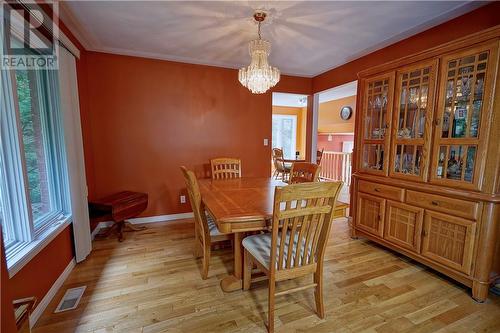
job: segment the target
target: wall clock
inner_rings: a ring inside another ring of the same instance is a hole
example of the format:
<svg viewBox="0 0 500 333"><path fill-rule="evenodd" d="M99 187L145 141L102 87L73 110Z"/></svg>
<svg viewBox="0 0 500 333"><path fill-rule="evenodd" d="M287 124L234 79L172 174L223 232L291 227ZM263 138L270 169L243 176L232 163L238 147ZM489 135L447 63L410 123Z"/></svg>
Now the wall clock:
<svg viewBox="0 0 500 333"><path fill-rule="evenodd" d="M342 120L347 120L351 118L352 114L352 108L349 106L345 106L341 108L340 112L340 116Z"/></svg>

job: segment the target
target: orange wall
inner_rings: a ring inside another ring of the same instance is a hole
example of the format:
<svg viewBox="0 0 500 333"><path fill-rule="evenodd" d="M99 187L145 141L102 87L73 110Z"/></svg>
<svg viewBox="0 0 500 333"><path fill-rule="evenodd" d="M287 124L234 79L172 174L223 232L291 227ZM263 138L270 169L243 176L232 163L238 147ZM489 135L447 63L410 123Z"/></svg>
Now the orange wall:
<svg viewBox="0 0 500 333"><path fill-rule="evenodd" d="M356 95L347 97L322 103L319 106L318 129L318 133L354 133L354 122L356 114ZM353 111L351 118L348 121L341 119L340 114L340 109L345 106L350 106Z"/></svg>
<svg viewBox="0 0 500 333"><path fill-rule="evenodd" d="M263 139L271 139L272 115L271 94L254 95L237 82L237 70L93 52L89 52L87 60L88 118L90 133L84 134L91 153L90 159L93 166L94 182L90 196L95 198L126 189L149 193L149 205L143 216L170 214L190 211L190 204L180 204L179 195L184 193L185 186L179 169L181 165L194 169L199 176L207 175L209 159L218 156L234 156L242 159L242 171L245 176L270 176L271 146L263 146ZM287 77L277 89L289 89L293 92L310 94L311 80Z"/></svg>
<svg viewBox="0 0 500 333"><path fill-rule="evenodd" d="M31 260L15 275L10 280L9 285L13 298L16 299L33 296L40 302L45 295L59 276L64 270L73 258L73 251L72 228L69 226L58 235Z"/></svg>
<svg viewBox="0 0 500 333"><path fill-rule="evenodd" d="M296 142L296 150L300 152L300 158L305 158L306 146L306 136L307 114L307 107L292 107L276 106L272 106L272 114L285 115L293 115L297 116Z"/></svg>
<svg viewBox="0 0 500 333"><path fill-rule="evenodd" d="M418 34L386 47L314 77L313 82L313 91L318 92L353 81L357 79L357 73L365 69L421 51L428 49L453 40L500 24L500 2L492 2L492 3ZM432 5L432 1L428 4Z"/></svg>
<svg viewBox="0 0 500 333"><path fill-rule="evenodd" d="M6 262L3 241L3 235L0 224L0 245L1 249L0 258L1 271L0 280L0 292L1 296L0 311L0 332L5 333L11 333L16 332L16 324L14 315L14 311L12 301L14 299L12 295L12 289L10 285Z"/></svg>

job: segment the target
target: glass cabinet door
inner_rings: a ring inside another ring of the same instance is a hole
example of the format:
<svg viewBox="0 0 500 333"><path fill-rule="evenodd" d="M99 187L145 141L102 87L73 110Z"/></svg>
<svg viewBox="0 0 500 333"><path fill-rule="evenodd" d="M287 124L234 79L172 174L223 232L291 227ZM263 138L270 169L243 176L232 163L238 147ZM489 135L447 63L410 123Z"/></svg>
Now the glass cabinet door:
<svg viewBox="0 0 500 333"><path fill-rule="evenodd" d="M446 183L463 188L474 189L479 189L479 180L483 167L484 158L480 158L485 148L485 136L489 125L487 121L487 113L491 111L489 107L493 80L492 73L498 49L495 43L474 48L444 57L441 66L440 94L436 120L435 143L431 181L438 183Z"/></svg>
<svg viewBox="0 0 500 333"><path fill-rule="evenodd" d="M363 92L362 117L362 129L361 148L360 152L361 163L360 167L365 171L377 174L387 174L387 169L389 154L389 147L390 131L392 112L392 98L394 87L394 73L391 73L367 79L363 83L362 94Z"/></svg>
<svg viewBox="0 0 500 333"><path fill-rule="evenodd" d="M426 180L429 164L429 155L432 131L432 120L434 109L434 101L437 64L437 60L432 60L398 70L396 76L395 99L392 131L390 168L389 172L392 177Z"/></svg>

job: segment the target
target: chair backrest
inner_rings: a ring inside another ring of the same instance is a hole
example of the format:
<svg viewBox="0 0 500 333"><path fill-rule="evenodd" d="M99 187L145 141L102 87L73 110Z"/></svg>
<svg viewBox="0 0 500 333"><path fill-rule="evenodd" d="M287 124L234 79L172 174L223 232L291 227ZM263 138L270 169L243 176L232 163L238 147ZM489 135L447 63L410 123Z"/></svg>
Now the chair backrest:
<svg viewBox="0 0 500 333"><path fill-rule="evenodd" d="M311 163L305 162L294 162L291 167L290 174L289 183L291 184L309 182L313 182L318 181L320 168L318 164Z"/></svg>
<svg viewBox="0 0 500 333"><path fill-rule="evenodd" d="M212 179L216 180L223 179L241 178L241 160L236 158L227 158L219 158L211 159L211 171Z"/></svg>
<svg viewBox="0 0 500 333"><path fill-rule="evenodd" d="M280 172L284 172L285 171L285 167L283 154L283 150L279 148L273 148L272 151L272 156L273 160L274 168Z"/></svg>
<svg viewBox="0 0 500 333"><path fill-rule="evenodd" d="M272 153L273 159L274 157L283 159L283 150L280 148L274 148L272 149Z"/></svg>
<svg viewBox="0 0 500 333"><path fill-rule="evenodd" d="M336 201L343 183L339 182L319 182L289 185L284 187L277 187L275 191L272 227L272 233L270 270L278 270L278 271L316 264L322 264L325 250L332 221Z"/></svg>
<svg viewBox="0 0 500 333"><path fill-rule="evenodd" d="M181 170L183 174L187 189L191 205L193 210L195 221L197 227L200 232L196 237L200 237L199 240L204 243L210 236L210 231L208 225L207 217L206 217L200 192L197 179L193 171L188 170L185 166L180 166Z"/></svg>
<svg viewBox="0 0 500 333"><path fill-rule="evenodd" d="M324 147L321 151L319 150L317 151L317 155L316 164L319 165L321 164L319 163L321 163L324 151Z"/></svg>

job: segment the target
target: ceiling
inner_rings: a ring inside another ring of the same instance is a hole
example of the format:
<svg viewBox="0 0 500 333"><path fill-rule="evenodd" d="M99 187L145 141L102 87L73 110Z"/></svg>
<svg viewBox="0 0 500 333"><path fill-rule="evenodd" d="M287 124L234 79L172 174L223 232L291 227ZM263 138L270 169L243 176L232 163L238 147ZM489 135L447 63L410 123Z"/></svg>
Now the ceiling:
<svg viewBox="0 0 500 333"><path fill-rule="evenodd" d="M273 106L296 107L303 107L307 106L307 95L296 94L286 93L273 93L272 96L272 104Z"/></svg>
<svg viewBox="0 0 500 333"><path fill-rule="evenodd" d="M249 61L247 42L256 38L256 26L251 17L255 9L263 9L268 12L268 18L262 28L263 38L270 40L272 44L270 63L286 74L312 77L354 59L467 12L485 4L484 2L458 1L192 1L60 1L61 16L63 20L87 49L97 51L235 68L248 65Z"/></svg>
<svg viewBox="0 0 500 333"><path fill-rule="evenodd" d="M343 98L356 95L357 93L357 81L353 81L319 93L319 103L322 103Z"/></svg>

